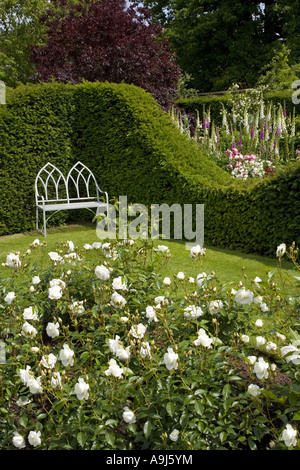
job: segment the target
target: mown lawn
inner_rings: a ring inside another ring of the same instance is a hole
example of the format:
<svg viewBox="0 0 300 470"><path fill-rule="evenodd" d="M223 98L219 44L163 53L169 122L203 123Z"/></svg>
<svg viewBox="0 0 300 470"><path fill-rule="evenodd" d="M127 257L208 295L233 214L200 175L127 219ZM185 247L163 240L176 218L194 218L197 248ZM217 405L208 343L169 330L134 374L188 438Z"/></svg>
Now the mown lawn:
<svg viewBox="0 0 300 470"><path fill-rule="evenodd" d="M197 262L191 263L191 260L188 248L184 242L169 240L155 240L154 245L165 245L169 247L171 255L168 262L167 266L163 268L165 276L171 276L176 275L179 271L184 272L186 277L195 277L203 271L209 274L213 271L222 284L230 286L236 284L242 280L244 284L250 284L253 279L257 276L263 279L267 279L267 273L280 265L275 253L273 258L258 256L230 250L220 249L213 247L206 247L206 254L201 263ZM97 237L95 225L72 225L52 228L48 228L47 239L41 233L34 231L26 233L0 237L0 279L7 276L7 268L3 267L1 263L5 262L7 253L19 251L22 255L30 248L30 244L37 238L42 242L47 242L47 250L36 256L40 256L35 261L39 263L40 268L49 264L48 252L56 250L62 242L71 240L79 250L82 250L85 244L90 244L101 241ZM286 261L282 263L282 270L284 274L293 267L292 263ZM88 257L92 262L97 260L97 251L93 250Z"/></svg>

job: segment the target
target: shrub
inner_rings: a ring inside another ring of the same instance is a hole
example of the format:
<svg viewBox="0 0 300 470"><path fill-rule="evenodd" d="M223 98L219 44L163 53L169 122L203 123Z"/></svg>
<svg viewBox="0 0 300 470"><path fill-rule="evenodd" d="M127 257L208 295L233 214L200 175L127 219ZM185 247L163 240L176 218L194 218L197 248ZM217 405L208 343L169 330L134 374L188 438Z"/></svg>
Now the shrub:
<svg viewBox="0 0 300 470"><path fill-rule="evenodd" d="M68 169L72 161L71 148L73 94L70 87L51 83L51 87L42 85L30 86L21 86L14 90L8 90L7 106L1 107L0 122L0 139L1 143L0 152L0 234L13 233L29 230L35 227L35 213L34 184L36 175L41 167L49 161L63 169ZM59 215L55 222L62 222L66 218Z"/></svg>
<svg viewBox="0 0 300 470"><path fill-rule="evenodd" d="M36 241L30 246L31 252L16 258L1 286L1 332L6 361L2 361L0 397L1 449L21 448L51 450L234 450L299 448L299 349L299 324L296 324L298 303L297 293L285 290L290 279L282 279L282 272L271 272L266 279L242 280L232 291L220 284L216 274L203 274L203 264L199 263L199 275L192 283L186 272L165 280L162 269L172 252L154 250L150 241L127 243L119 240L104 249L104 244L93 258L94 250L84 250L69 243L59 245L56 252L49 253L49 266L43 270L31 262L32 253L43 256L48 247ZM277 255L282 259L284 248L281 244Z"/></svg>

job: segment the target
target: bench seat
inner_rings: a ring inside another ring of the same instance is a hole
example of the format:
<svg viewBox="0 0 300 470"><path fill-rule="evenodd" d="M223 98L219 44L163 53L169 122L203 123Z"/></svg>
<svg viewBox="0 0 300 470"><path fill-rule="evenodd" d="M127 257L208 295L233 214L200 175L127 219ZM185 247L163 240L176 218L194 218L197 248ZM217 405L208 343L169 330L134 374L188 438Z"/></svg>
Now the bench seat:
<svg viewBox="0 0 300 470"><path fill-rule="evenodd" d="M36 206L40 209L46 211L54 211L67 210L76 209L93 208L98 209L103 208L104 210L107 206L106 203L94 201L89 201L87 202L74 202L64 203L44 204L46 205L39 204Z"/></svg>

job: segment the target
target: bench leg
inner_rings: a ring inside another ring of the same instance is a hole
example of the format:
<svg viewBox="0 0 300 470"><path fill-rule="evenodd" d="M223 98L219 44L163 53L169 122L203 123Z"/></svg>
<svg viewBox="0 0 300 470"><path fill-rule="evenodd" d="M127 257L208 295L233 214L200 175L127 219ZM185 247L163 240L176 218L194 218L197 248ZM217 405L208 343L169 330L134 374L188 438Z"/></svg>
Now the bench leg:
<svg viewBox="0 0 300 470"><path fill-rule="evenodd" d="M37 207L36 209L36 229L38 232L39 228L39 227L38 223L39 211Z"/></svg>
<svg viewBox="0 0 300 470"><path fill-rule="evenodd" d="M47 212L43 211L43 223L44 235L45 239L47 235L46 230L46 213Z"/></svg>

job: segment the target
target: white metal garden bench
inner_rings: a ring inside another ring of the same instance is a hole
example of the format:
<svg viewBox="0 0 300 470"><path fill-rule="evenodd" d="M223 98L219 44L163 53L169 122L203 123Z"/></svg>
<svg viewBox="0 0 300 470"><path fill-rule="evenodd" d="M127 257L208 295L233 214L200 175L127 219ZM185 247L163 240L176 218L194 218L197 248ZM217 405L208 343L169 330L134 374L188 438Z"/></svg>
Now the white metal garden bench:
<svg viewBox="0 0 300 470"><path fill-rule="evenodd" d="M45 238L47 236L46 225L48 221L53 215L59 211L78 209L88 209L96 215L103 212L108 213L108 194L100 189L95 177L89 168L79 161L71 168L66 178L59 169L49 162L41 168L36 177L35 184L36 212L36 229L44 234ZM39 228L39 211L42 211L43 217L43 226L41 230ZM52 213L47 218L46 213ZM104 201L100 199L101 195Z"/></svg>

